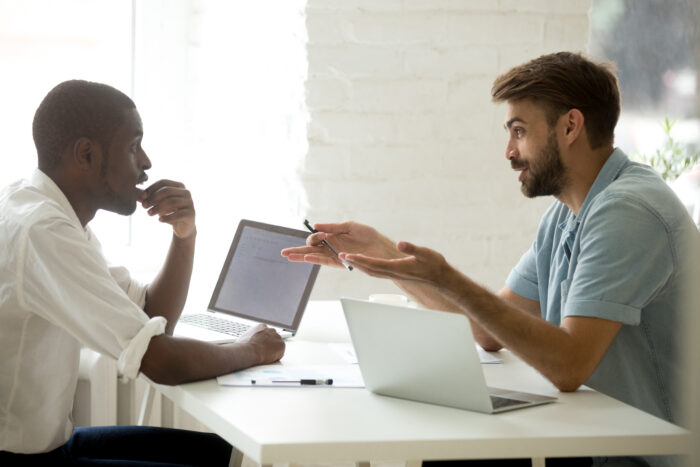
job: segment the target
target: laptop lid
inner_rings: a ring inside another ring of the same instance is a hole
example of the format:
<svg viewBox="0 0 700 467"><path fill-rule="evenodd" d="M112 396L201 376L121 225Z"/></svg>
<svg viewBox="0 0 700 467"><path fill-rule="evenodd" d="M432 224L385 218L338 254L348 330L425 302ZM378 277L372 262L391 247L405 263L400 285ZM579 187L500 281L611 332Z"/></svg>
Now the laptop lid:
<svg viewBox="0 0 700 467"><path fill-rule="evenodd" d="M282 257L280 253L283 248L304 245L309 232L243 219L239 224L207 309L211 311L284 329L294 333L298 328L319 270L321 266L304 263L293 263Z"/></svg>
<svg viewBox="0 0 700 467"><path fill-rule="evenodd" d="M494 409L489 389L486 385L469 321L465 315L355 299L342 298L341 302L366 387L374 393L487 413L524 407L553 401L551 397L518 393L516 402L500 410ZM508 397L511 391L499 390L501 396Z"/></svg>

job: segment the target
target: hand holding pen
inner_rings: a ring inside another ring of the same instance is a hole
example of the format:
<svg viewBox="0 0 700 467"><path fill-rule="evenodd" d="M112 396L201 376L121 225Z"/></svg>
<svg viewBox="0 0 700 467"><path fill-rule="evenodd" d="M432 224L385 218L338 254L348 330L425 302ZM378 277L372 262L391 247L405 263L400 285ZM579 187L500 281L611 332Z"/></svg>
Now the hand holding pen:
<svg viewBox="0 0 700 467"><path fill-rule="evenodd" d="M349 271L353 271L353 267L344 260L340 258L338 252L324 239L320 241L338 258L338 259ZM313 228L307 219L305 219L304 224L310 232L315 233L319 232Z"/></svg>

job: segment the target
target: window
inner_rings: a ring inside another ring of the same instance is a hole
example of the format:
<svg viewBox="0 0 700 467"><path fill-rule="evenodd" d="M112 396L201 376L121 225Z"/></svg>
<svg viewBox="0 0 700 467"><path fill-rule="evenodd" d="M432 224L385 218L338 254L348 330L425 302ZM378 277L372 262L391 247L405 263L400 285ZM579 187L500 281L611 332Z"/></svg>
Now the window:
<svg viewBox="0 0 700 467"><path fill-rule="evenodd" d="M687 154L698 154L700 150L700 43L698 37L698 25L700 18L700 4L693 0L681 0L670 2L661 2L653 0L594 0L591 11L591 53L594 57L612 60L617 64L622 96L622 113L616 132L616 144L621 147L632 157L642 154L651 155L666 145L667 137L664 130L664 119L675 122L670 133ZM700 226L700 166L696 165L671 185L690 211L696 223Z"/></svg>
<svg viewBox="0 0 700 467"><path fill-rule="evenodd" d="M240 217L298 227L305 198L295 170L306 152L307 113L304 104L304 82L306 75L304 0L275 3L274 12L266 2L222 2L211 0L62 1L31 0L23 2L0 1L0 63L5 71L3 126L8 132L4 140L11 143L2 156L1 185L28 175L37 164L31 134L32 115L44 95L55 85L66 79L78 78L105 82L133 96L144 123L144 147L153 164L148 183L164 178L182 181L192 191L197 211L198 242L191 298L205 306ZM107 258L129 266L135 276L149 281L160 266L170 241L171 229L148 217L139 206L136 213L128 218L100 211L91 226L101 240Z"/></svg>

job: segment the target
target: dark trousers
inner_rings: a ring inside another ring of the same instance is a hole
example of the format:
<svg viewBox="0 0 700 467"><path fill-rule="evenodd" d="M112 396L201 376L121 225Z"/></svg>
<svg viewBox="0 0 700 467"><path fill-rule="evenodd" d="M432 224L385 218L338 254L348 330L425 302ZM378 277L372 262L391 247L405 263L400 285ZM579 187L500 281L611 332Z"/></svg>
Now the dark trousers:
<svg viewBox="0 0 700 467"><path fill-rule="evenodd" d="M228 466L232 450L231 446L217 435L176 429L136 426L111 426L107 427L81 427L76 429L68 442L62 446L48 453L27 455L0 451L0 466L7 467L42 466L125 466L154 467L177 466Z"/></svg>

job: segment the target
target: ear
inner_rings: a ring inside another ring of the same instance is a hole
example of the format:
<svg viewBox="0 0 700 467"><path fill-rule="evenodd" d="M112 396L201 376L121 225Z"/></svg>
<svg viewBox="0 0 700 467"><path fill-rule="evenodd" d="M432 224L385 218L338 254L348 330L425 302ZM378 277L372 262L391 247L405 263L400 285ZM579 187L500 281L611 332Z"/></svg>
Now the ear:
<svg viewBox="0 0 700 467"><path fill-rule="evenodd" d="M570 145L574 143L582 134L585 134L584 121L584 116L580 110L573 108L568 111L563 117L565 127L564 129L565 133L564 135L566 142Z"/></svg>
<svg viewBox="0 0 700 467"><path fill-rule="evenodd" d="M81 137L76 140L73 146L72 156L72 160L76 167L82 170L88 171L99 166L102 156L100 146L94 141L85 137Z"/></svg>

